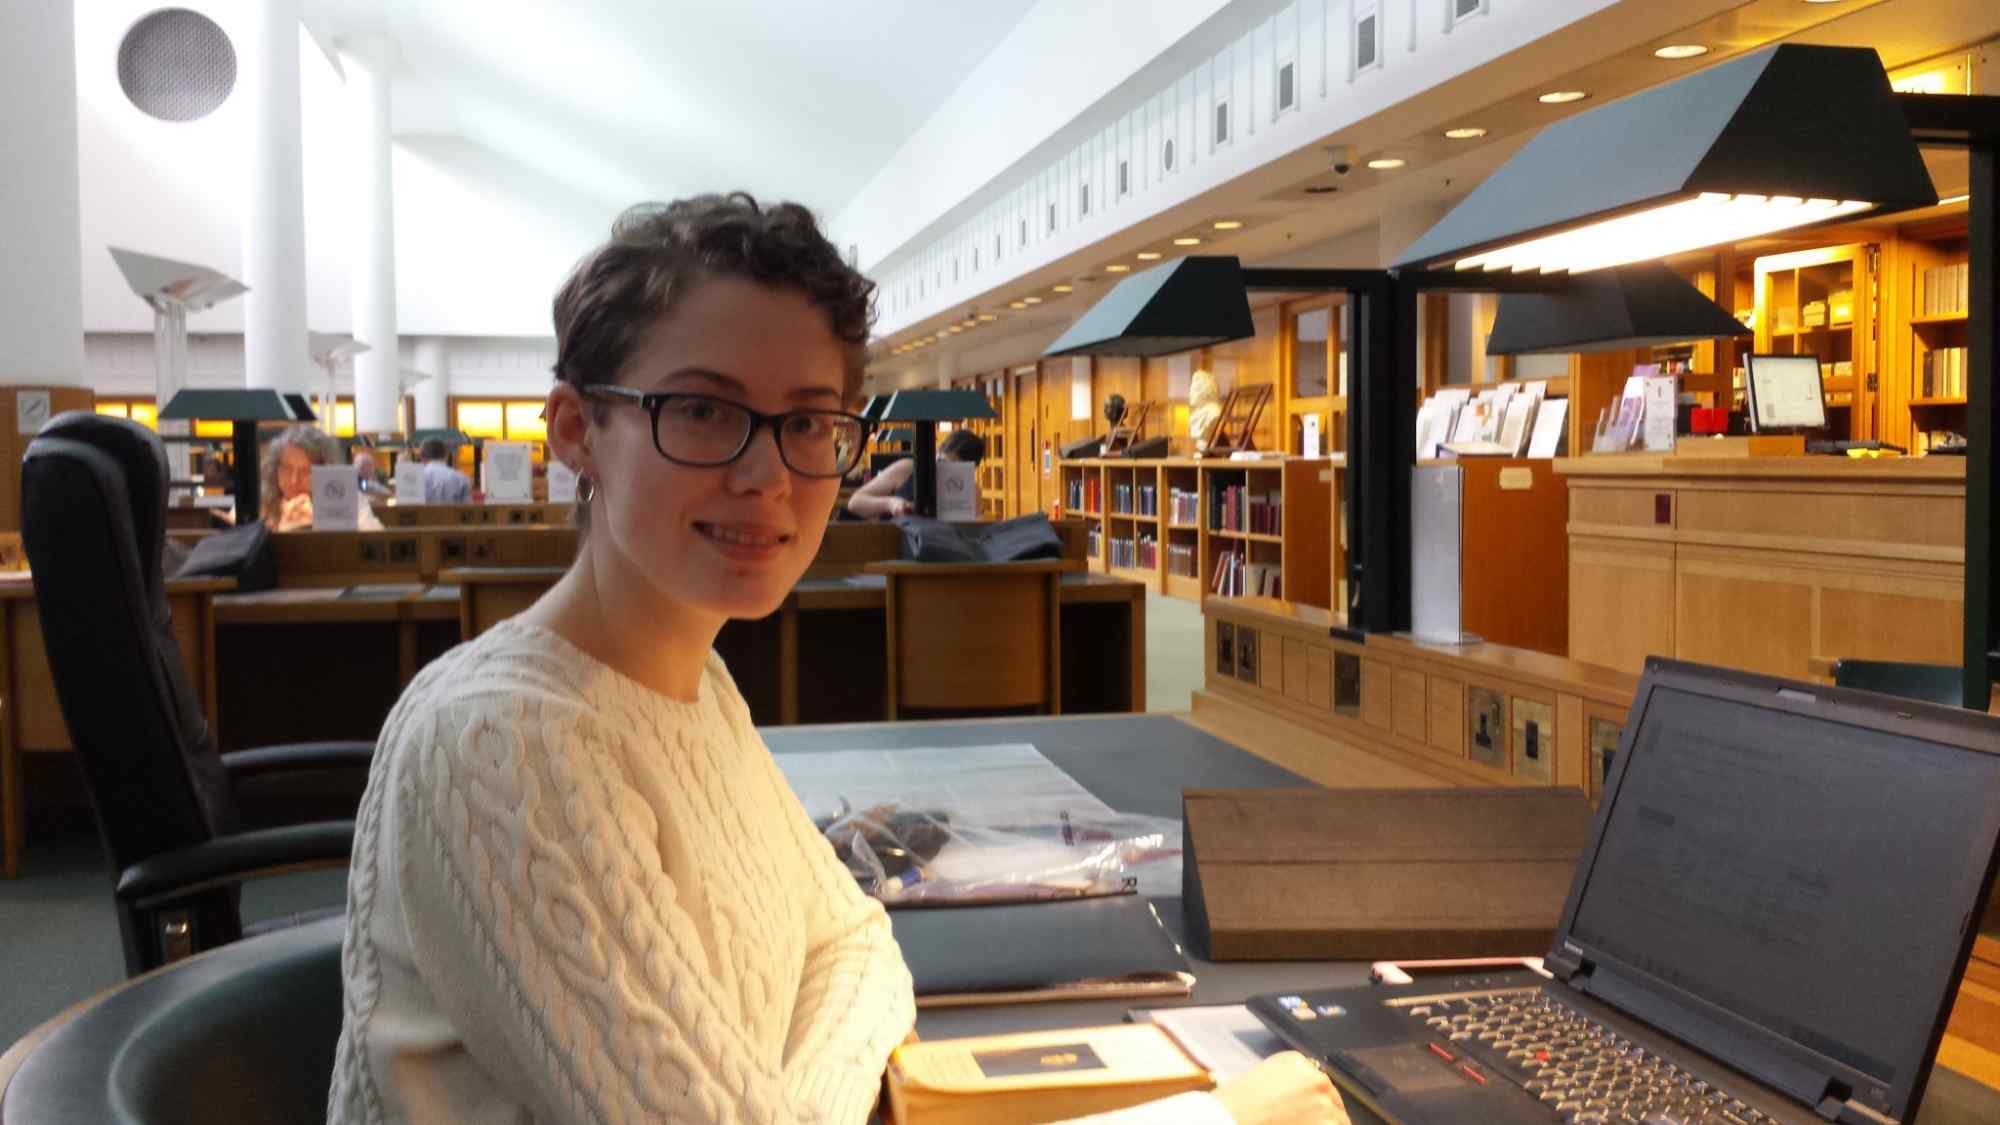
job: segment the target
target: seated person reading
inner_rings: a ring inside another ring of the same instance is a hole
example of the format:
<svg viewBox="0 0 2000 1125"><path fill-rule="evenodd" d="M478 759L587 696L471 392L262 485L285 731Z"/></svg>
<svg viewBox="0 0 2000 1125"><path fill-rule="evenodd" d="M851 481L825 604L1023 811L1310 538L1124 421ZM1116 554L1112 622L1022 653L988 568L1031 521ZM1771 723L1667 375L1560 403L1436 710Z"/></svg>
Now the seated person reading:
<svg viewBox="0 0 2000 1125"><path fill-rule="evenodd" d="M343 1015L326 1115L334 1125L466 1122L674 1122L686 1125L861 1125L874 1110L889 1055L914 1027L913 985L880 903L865 896L785 782L714 642L725 621L771 615L811 564L868 425L854 412L870 339L872 284L848 265L801 205L762 206L740 193L631 209L555 297L556 383L546 398L549 452L578 473L578 551L566 574L532 606L429 664L412 682L382 728L354 835L342 960ZM1299 1054L1285 1052L1230 1083L1123 1111L1103 1120L1207 1125L1344 1122L1329 1080Z"/></svg>
<svg viewBox="0 0 2000 1125"><path fill-rule="evenodd" d="M311 530L313 526L312 491L312 470L315 466L338 465L344 462L337 441L323 431L310 425L294 425L266 444L261 464L261 504L263 521L275 531ZM357 530L382 530L383 526L364 497L358 507Z"/></svg>
<svg viewBox="0 0 2000 1125"><path fill-rule="evenodd" d="M857 490L848 500L847 512L865 519L889 519L911 514L914 510L914 458L904 458L894 462ZM969 430L959 428L950 433L938 447L939 459L979 464L986 452L984 439Z"/></svg>

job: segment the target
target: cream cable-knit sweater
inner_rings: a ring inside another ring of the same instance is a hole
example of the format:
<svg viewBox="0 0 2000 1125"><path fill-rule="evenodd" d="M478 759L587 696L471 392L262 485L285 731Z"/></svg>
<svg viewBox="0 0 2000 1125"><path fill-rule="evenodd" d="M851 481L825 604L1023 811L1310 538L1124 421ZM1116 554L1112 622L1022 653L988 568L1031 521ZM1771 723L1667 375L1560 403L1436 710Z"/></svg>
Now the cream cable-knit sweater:
<svg viewBox="0 0 2000 1125"><path fill-rule="evenodd" d="M337 1123L524 1122L863 1123L875 1103L887 1056L914 1024L910 982L881 907L862 894L786 786L720 658L710 655L696 703L675 702L634 682L545 630L508 621L428 666L410 686L384 726L357 821L342 962L345 1012L329 1098L329 1121ZM1228 1124L1229 1116L1212 1096L1197 1093L1095 1120Z"/></svg>

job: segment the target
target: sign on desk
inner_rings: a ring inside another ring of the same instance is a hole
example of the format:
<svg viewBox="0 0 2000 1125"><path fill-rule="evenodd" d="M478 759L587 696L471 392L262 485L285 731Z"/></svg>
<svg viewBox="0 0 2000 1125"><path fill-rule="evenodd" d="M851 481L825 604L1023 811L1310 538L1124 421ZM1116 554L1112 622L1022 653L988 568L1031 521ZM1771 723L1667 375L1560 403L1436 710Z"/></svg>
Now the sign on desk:
<svg viewBox="0 0 2000 1125"><path fill-rule="evenodd" d="M356 530L359 519L359 486L355 470L348 465L314 466L311 471L311 492L314 530Z"/></svg>
<svg viewBox="0 0 2000 1125"><path fill-rule="evenodd" d="M406 455L398 460L395 471L394 486L398 506L425 504L424 487L424 465L418 457Z"/></svg>
<svg viewBox="0 0 2000 1125"><path fill-rule="evenodd" d="M524 442L502 442L488 441L484 447L485 500L489 503L524 503L532 501L532 465L530 445Z"/></svg>

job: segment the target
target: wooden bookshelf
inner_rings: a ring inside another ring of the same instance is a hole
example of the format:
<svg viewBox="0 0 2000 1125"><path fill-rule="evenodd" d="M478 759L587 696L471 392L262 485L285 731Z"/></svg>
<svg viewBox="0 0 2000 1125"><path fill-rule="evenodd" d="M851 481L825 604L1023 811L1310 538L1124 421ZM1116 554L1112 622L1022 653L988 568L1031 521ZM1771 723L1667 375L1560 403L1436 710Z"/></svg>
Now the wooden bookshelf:
<svg viewBox="0 0 2000 1125"><path fill-rule="evenodd" d="M1868 307L1870 246L1848 244L1761 257L1754 262L1756 302L1756 351L1763 354L1815 355L1822 364L1829 428L1835 436L1864 439L1876 437L1878 387L1871 387L1870 376L1875 374L1873 320Z"/></svg>
<svg viewBox="0 0 2000 1125"><path fill-rule="evenodd" d="M1335 579L1344 570L1336 515L1342 459L1248 461L1108 458L1060 462L1058 475L1065 514L1081 519L1096 531L1098 547L1089 554L1092 569L1147 582L1156 592L1197 601L1211 597L1224 554L1278 567L1280 592L1288 600L1329 613L1344 603L1343 588ZM1273 501L1272 531L1256 531L1218 524L1224 488L1239 487ZM1151 566L1113 565L1111 540L1131 539L1136 550L1143 535L1157 544ZM1175 520L1173 504L1176 494L1193 510ZM1132 511L1120 511L1121 497L1129 497ZM1150 505L1142 499L1142 488L1152 489ZM1175 571L1191 563L1192 574Z"/></svg>

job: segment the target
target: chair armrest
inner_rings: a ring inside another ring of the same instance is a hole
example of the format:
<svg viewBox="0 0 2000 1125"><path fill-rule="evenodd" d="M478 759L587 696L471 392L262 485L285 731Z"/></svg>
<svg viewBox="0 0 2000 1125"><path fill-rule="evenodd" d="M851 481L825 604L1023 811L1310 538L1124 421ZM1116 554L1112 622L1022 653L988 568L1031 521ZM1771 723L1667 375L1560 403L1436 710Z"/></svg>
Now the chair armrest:
<svg viewBox="0 0 2000 1125"><path fill-rule="evenodd" d="M351 853L354 831L353 820L337 820L236 833L176 851L153 856L122 870L116 883L115 896L144 909L249 878L285 873L305 867L328 866L347 859Z"/></svg>
<svg viewBox="0 0 2000 1125"><path fill-rule="evenodd" d="M346 768L366 771L372 759L375 744L364 742L312 742L265 747L224 753L220 757L231 782L240 782L245 778L304 769Z"/></svg>

